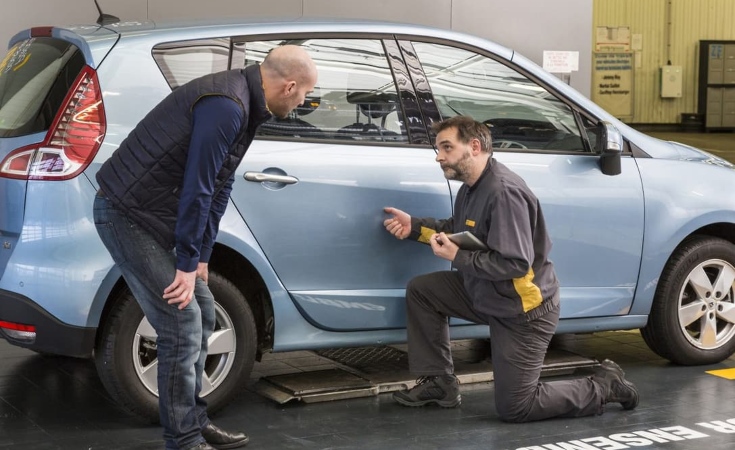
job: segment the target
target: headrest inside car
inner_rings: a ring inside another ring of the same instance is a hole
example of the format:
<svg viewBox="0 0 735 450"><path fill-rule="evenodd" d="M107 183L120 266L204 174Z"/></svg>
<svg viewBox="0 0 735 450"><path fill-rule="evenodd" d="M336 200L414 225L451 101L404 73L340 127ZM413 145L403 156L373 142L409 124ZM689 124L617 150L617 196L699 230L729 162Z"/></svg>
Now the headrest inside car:
<svg viewBox="0 0 735 450"><path fill-rule="evenodd" d="M362 113L374 119L381 118L386 116L397 108L397 103L398 99L396 94L384 93L360 92L349 92L346 96L347 100L350 104L354 104L358 105Z"/></svg>

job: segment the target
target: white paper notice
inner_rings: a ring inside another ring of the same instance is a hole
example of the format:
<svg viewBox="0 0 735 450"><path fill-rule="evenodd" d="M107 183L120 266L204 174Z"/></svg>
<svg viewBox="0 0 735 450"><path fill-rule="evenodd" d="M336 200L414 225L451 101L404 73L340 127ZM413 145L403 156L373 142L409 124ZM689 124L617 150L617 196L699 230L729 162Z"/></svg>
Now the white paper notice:
<svg viewBox="0 0 735 450"><path fill-rule="evenodd" d="M543 68L550 73L568 73L579 70L579 51L543 51Z"/></svg>
<svg viewBox="0 0 735 450"><path fill-rule="evenodd" d="M642 34L632 34L632 36L631 49L635 51L639 51L643 49L642 46Z"/></svg>

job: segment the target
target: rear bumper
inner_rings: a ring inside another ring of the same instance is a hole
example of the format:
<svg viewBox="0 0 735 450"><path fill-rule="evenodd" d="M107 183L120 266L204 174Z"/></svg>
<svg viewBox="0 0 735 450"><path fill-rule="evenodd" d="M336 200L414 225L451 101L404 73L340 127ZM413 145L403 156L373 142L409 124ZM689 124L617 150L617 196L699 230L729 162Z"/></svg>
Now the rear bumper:
<svg viewBox="0 0 735 450"><path fill-rule="evenodd" d="M96 332L96 328L71 326L61 322L35 303L24 296L8 291L0 289L0 321L12 322L36 326L36 338L31 342L20 341L11 336L0 328L0 334L10 343L14 345L27 348L39 352L76 357L91 357L93 352Z"/></svg>

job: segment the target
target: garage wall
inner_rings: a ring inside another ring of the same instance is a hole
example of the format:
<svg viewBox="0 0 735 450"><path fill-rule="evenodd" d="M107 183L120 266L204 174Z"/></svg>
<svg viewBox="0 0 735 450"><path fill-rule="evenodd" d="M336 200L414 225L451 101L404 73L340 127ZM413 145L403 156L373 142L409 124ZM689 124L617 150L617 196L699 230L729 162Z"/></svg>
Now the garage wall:
<svg viewBox="0 0 735 450"><path fill-rule="evenodd" d="M698 58L698 40L735 40L735 0L594 0L593 26L630 27L630 34L642 34L642 49L640 53L640 67L634 68L634 111L630 122L641 124L674 124L680 122L680 113L697 112ZM660 68L669 62L673 65L683 66L682 98L660 98Z"/></svg>
<svg viewBox="0 0 735 450"><path fill-rule="evenodd" d="M579 51L581 69L570 76L570 84L585 95L590 96L592 4L589 0L515 0L511 2L503 0L275 0L268 1L249 0L98 0L104 12L117 16L124 20L158 20L226 17L230 16L331 17L360 18L414 23L465 32L477 35L514 49L541 65L544 50ZM0 42L3 48L15 32L32 26L94 23L98 15L93 0L0 0Z"/></svg>

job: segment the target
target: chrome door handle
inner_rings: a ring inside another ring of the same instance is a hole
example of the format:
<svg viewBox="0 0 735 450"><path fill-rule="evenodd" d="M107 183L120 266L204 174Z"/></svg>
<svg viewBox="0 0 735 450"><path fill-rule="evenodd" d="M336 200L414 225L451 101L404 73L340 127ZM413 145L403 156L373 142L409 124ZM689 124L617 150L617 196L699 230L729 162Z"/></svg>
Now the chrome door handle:
<svg viewBox="0 0 735 450"><path fill-rule="evenodd" d="M284 175L271 174L259 172L246 172L244 175L245 180L255 182L270 182L288 184L294 184L298 182L297 178L292 176Z"/></svg>

